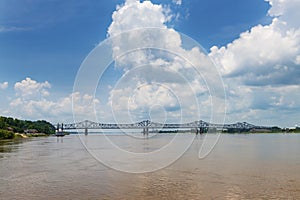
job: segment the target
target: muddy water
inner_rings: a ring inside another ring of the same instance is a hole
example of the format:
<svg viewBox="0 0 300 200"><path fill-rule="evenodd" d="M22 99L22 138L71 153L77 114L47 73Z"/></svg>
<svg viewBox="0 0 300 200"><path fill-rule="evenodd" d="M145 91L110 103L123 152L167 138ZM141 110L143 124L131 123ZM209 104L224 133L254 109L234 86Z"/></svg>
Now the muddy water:
<svg viewBox="0 0 300 200"><path fill-rule="evenodd" d="M184 155L174 163L160 170L154 172L138 174L133 174L117 171L102 164L87 152L78 136L70 135L60 139L54 137L29 139L14 141L0 141L0 199L112 199L300 199L300 134L252 134L250 135L222 135L217 145L209 156L201 160L197 157L199 149L204 139L200 136L195 138L194 142ZM129 140L135 140L134 138L120 135L114 135L112 140L121 145L125 143L129 147L143 145L149 149L159 148L151 138L144 140L138 140L140 144L130 143ZM171 135L159 135L160 145L170 139ZM103 136L88 135L94 141L103 140ZM192 137L188 134L182 137Z"/></svg>

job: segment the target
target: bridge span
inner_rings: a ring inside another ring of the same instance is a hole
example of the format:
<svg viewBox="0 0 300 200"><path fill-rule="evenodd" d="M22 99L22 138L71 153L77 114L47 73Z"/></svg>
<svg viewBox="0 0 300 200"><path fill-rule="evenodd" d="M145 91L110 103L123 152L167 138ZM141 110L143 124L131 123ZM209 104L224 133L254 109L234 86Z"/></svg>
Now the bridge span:
<svg viewBox="0 0 300 200"><path fill-rule="evenodd" d="M176 129L187 128L194 129L197 135L198 134L204 133L204 130L213 129L246 129L265 128L261 126L257 126L244 122L240 122L233 124L215 124L207 122L201 120L188 123L166 123L166 124L154 122L147 120L135 123L126 123L122 124L112 123L100 123L94 122L87 120L80 122L67 124L59 123L55 126L57 131L72 130L84 130L85 134L88 135L88 129L142 129L144 135L149 135L149 129Z"/></svg>

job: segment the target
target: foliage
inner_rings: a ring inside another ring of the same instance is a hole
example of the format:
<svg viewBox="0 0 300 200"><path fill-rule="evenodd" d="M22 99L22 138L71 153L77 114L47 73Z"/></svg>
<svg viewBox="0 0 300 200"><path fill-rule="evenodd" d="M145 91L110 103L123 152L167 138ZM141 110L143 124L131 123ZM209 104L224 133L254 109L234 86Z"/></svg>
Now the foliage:
<svg viewBox="0 0 300 200"><path fill-rule="evenodd" d="M291 133L300 133L300 127L296 127L295 129L287 129L286 132Z"/></svg>
<svg viewBox="0 0 300 200"><path fill-rule="evenodd" d="M24 120L14 119L10 117L4 117L0 116L0 129L6 130L8 129L12 129L14 133L15 132L22 133L27 129L35 129L40 133L50 134L54 134L55 132L55 127L51 124L48 122L44 120L32 121Z"/></svg>
<svg viewBox="0 0 300 200"><path fill-rule="evenodd" d="M281 133L284 131L282 129L276 126L275 126L271 128L271 132L274 133Z"/></svg>
<svg viewBox="0 0 300 200"><path fill-rule="evenodd" d="M13 139L15 136L14 132L1 129L0 130L0 139Z"/></svg>

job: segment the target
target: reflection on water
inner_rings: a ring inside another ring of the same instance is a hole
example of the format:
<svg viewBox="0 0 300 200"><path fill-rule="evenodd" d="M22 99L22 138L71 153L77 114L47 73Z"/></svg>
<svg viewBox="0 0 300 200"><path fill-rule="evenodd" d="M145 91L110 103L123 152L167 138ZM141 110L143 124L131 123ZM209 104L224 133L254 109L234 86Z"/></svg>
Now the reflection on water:
<svg viewBox="0 0 300 200"><path fill-rule="evenodd" d="M199 149L203 141L201 137L197 137L193 144L181 158L171 165L159 171L141 174L132 174L115 171L101 164L92 157L84 148L77 135L71 135L58 139L54 137L42 138L34 138L29 140L0 142L0 199L300 199L300 135L292 134L286 135L282 134L270 135L250 134L252 135L222 135L218 144L214 150L207 158L200 160L197 157ZM153 144L151 138L142 141L140 147L132 147L126 136L113 136L115 142L129 149L139 149L147 151L153 150ZM160 145L168 140L169 136L159 135ZM93 136L95 140L101 140L101 136Z"/></svg>
<svg viewBox="0 0 300 200"><path fill-rule="evenodd" d="M6 153L10 152L15 151L18 149L18 144L22 143L23 141L23 139L7 140L1 140L0 138L0 158L3 158L3 154L1 153Z"/></svg>

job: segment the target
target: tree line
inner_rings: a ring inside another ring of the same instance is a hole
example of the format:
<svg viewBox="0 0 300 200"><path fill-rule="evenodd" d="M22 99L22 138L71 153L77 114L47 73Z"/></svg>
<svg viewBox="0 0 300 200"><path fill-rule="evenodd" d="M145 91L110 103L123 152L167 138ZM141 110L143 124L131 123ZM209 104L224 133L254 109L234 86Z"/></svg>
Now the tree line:
<svg viewBox="0 0 300 200"><path fill-rule="evenodd" d="M0 138L8 139L14 137L14 133L23 133L26 131L24 130L34 129L38 132L40 133L44 133L48 135L56 133L55 132L55 127L50 123L44 120L33 121L25 120L21 120L14 118L10 117L6 117L0 116Z"/></svg>

